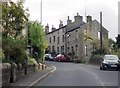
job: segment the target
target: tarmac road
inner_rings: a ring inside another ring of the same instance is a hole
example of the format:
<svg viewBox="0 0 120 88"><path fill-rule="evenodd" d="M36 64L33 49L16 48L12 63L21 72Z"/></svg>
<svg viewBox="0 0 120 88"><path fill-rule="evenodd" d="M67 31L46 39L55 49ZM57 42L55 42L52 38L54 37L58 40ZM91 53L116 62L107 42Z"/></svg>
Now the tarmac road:
<svg viewBox="0 0 120 88"><path fill-rule="evenodd" d="M43 80L37 83L35 86L118 86L118 71L105 71L99 70L99 67L98 66L88 65L77 63L68 63L62 62L46 61L47 65L51 65L56 67L56 70L53 72Z"/></svg>

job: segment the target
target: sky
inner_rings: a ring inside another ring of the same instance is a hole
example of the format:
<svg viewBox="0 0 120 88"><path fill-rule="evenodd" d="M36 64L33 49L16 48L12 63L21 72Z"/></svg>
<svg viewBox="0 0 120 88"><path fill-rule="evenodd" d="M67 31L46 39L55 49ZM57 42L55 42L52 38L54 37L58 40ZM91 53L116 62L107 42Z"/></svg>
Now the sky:
<svg viewBox="0 0 120 88"><path fill-rule="evenodd" d="M92 16L93 21L95 18L99 23L100 17L100 11L102 12L103 16L103 25L109 32L109 37L115 40L116 35L117 37L118 31L118 3L120 0L42 0L42 25L45 26L46 26L48 22L49 25L51 29L52 25L56 28L58 28L60 21L61 20L62 20L64 25L66 25L68 15L72 21L74 21L74 17L78 12L79 14L79 15L83 16L84 22L85 20L85 12L87 16L88 15ZM25 0L24 6L29 9L30 16L30 20L36 21L35 20L41 21L41 0ZM14 1L16 0L12 0Z"/></svg>

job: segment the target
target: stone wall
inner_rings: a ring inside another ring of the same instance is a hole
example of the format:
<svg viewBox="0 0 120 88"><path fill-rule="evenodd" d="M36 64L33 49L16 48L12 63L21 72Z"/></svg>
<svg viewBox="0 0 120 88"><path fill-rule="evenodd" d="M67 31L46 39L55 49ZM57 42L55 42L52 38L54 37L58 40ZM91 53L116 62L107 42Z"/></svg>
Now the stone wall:
<svg viewBox="0 0 120 88"><path fill-rule="evenodd" d="M2 85L3 86L8 86L10 81L10 77L11 65L8 63L3 63L2 66L1 71L2 69L2 73L0 77L2 78L1 82L0 82Z"/></svg>
<svg viewBox="0 0 120 88"><path fill-rule="evenodd" d="M36 70L42 68L38 66L40 65L28 65L24 66L26 65L23 66L22 64L18 64L18 65L14 63L8 64L10 63L3 63L1 67L3 68L0 68L1 71L2 69L2 75L1 73L0 77L2 80L0 82L1 84L0 85L5 86L9 86L10 84L11 83L12 83L18 80L24 76L33 72L38 71ZM40 66L42 66L41 64Z"/></svg>

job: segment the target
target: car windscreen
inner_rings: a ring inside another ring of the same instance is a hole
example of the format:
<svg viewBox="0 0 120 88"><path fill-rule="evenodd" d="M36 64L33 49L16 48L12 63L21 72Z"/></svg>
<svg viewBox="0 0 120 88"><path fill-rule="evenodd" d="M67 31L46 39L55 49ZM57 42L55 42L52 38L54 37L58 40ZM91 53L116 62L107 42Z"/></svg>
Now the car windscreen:
<svg viewBox="0 0 120 88"><path fill-rule="evenodd" d="M105 56L105 60L119 60L117 56Z"/></svg>
<svg viewBox="0 0 120 88"><path fill-rule="evenodd" d="M51 57L51 55L49 54L44 55L47 57Z"/></svg>

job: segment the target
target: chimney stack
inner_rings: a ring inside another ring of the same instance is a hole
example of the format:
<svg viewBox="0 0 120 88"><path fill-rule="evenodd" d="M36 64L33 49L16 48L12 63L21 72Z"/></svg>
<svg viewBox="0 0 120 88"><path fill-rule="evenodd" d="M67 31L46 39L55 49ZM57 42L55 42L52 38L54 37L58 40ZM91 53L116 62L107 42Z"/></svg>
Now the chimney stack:
<svg viewBox="0 0 120 88"><path fill-rule="evenodd" d="M87 16L87 23L93 22L92 21L92 16Z"/></svg>
<svg viewBox="0 0 120 88"><path fill-rule="evenodd" d="M63 27L63 21L60 20L59 28Z"/></svg>
<svg viewBox="0 0 120 88"><path fill-rule="evenodd" d="M69 15L68 17L67 24L71 24L73 22L69 19Z"/></svg>
<svg viewBox="0 0 120 88"><path fill-rule="evenodd" d="M45 33L49 33L49 26L48 23L45 27Z"/></svg>
<svg viewBox="0 0 120 88"><path fill-rule="evenodd" d="M77 13L76 17L75 15L74 18L75 22L80 22L81 25L83 22L83 17L81 16Z"/></svg>
<svg viewBox="0 0 120 88"><path fill-rule="evenodd" d="M51 27L52 31L56 30L56 28L52 25L52 29Z"/></svg>

